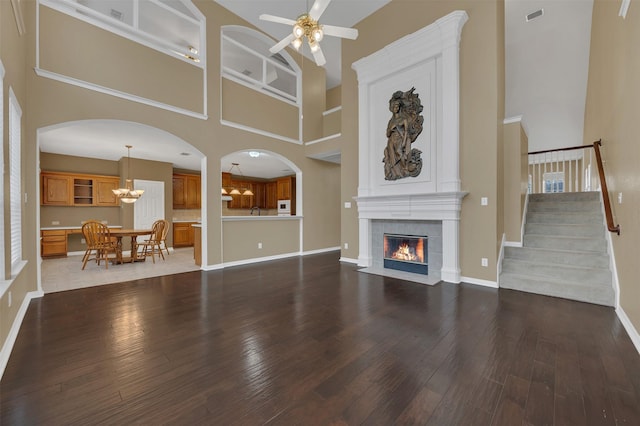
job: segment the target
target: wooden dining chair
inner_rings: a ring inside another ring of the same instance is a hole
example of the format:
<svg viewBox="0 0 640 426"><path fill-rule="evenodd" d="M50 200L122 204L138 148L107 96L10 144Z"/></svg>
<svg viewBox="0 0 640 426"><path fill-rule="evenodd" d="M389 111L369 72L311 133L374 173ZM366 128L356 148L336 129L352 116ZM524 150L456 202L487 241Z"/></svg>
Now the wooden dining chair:
<svg viewBox="0 0 640 426"><path fill-rule="evenodd" d="M105 260L105 268L108 269L109 260L118 260L122 257L114 238L111 237L109 229L106 225L98 221L87 221L82 226L82 233L85 239L87 246L83 259L82 271L84 270L88 261L93 253L95 261L99 264L101 260Z"/></svg>
<svg viewBox="0 0 640 426"><path fill-rule="evenodd" d="M161 239L161 247L163 246L167 253L168 256L169 254L169 250L166 242L166 238L168 234L170 225L168 220L162 219L164 223L164 227Z"/></svg>
<svg viewBox="0 0 640 426"><path fill-rule="evenodd" d="M145 256L151 255L154 264L155 262L155 254L157 253L164 260L164 255L161 246L166 221L164 219L160 219L155 221L152 226L152 233L150 238L140 243L139 246L141 249L141 255Z"/></svg>

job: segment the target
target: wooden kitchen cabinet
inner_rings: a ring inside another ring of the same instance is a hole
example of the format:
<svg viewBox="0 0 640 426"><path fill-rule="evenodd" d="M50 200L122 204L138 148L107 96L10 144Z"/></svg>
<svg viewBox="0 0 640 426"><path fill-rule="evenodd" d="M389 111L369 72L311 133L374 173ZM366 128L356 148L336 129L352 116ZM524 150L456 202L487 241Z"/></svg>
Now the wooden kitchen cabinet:
<svg viewBox="0 0 640 426"><path fill-rule="evenodd" d="M50 257L67 256L67 234L66 230L41 230L41 257Z"/></svg>
<svg viewBox="0 0 640 426"><path fill-rule="evenodd" d="M277 189L277 182L273 181L274 182L267 182L265 185L265 209L277 209L277 202L278 198Z"/></svg>
<svg viewBox="0 0 640 426"><path fill-rule="evenodd" d="M64 206L119 206L119 201L111 190L118 188L120 184L120 178L116 176L109 176L78 174L55 172L41 172L41 178L42 194L41 201L41 205Z"/></svg>
<svg viewBox="0 0 640 426"><path fill-rule="evenodd" d="M278 178L276 182L277 182L277 200L292 200L292 192L293 192L292 188L295 181L295 177L287 176L289 177Z"/></svg>
<svg viewBox="0 0 640 426"><path fill-rule="evenodd" d="M41 204L46 205L53 205L68 206L72 204L71 198L72 188L71 184L72 180L71 176L56 174L51 174L43 172L41 174L41 179L42 197Z"/></svg>
<svg viewBox="0 0 640 426"><path fill-rule="evenodd" d="M173 222L173 247L189 247L194 246L194 228L190 225L198 223L196 222Z"/></svg>
<svg viewBox="0 0 640 426"><path fill-rule="evenodd" d="M199 175L179 174L173 174L173 209L201 209L201 178Z"/></svg>

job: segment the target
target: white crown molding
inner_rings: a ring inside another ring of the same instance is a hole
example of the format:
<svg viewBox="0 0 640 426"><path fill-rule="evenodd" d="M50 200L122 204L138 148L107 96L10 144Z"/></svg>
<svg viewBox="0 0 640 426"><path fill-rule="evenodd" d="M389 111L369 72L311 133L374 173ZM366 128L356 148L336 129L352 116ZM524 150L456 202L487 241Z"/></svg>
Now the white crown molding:
<svg viewBox="0 0 640 426"><path fill-rule="evenodd" d="M70 77L39 68L34 68L36 74L41 77L50 79L79 87L101 93L120 98L158 108L184 115L204 120L207 120L208 116L205 114L177 107L167 104L131 94L102 86L92 83Z"/></svg>
<svg viewBox="0 0 640 426"><path fill-rule="evenodd" d="M630 5L630 0L622 0L621 5L618 16L623 17L621 18L625 19Z"/></svg>
<svg viewBox="0 0 640 426"><path fill-rule="evenodd" d="M20 36L24 35L26 31L26 27L24 21L21 0L11 0L11 2L18 31Z"/></svg>

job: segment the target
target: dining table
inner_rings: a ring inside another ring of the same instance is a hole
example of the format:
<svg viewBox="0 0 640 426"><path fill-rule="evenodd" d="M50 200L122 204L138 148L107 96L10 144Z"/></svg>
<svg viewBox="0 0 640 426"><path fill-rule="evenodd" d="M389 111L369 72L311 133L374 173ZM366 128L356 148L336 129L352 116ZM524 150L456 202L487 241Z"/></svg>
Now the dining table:
<svg viewBox="0 0 640 426"><path fill-rule="evenodd" d="M138 256L137 248L138 246L137 241L137 237L147 235L151 236L153 232L152 229L128 229L117 228L113 229L110 229L110 235L116 238L117 249L119 254L117 259L114 260L114 263L130 263L144 261L145 257ZM131 237L131 256L124 258L122 255L122 237Z"/></svg>

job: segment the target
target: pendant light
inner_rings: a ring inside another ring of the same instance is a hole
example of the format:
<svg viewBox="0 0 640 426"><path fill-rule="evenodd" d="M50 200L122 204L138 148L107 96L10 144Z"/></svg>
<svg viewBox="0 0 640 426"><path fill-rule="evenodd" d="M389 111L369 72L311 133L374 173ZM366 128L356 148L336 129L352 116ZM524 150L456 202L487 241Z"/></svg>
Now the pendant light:
<svg viewBox="0 0 640 426"><path fill-rule="evenodd" d="M125 203L133 203L143 195L144 190L133 190L132 180L130 178L130 149L133 147L130 145L125 145L128 151L127 166L127 177L125 181L125 188L120 188L112 190L114 194L118 197L118 199Z"/></svg>
<svg viewBox="0 0 640 426"><path fill-rule="evenodd" d="M227 191L224 187L220 190L223 195L227 194L232 195L253 196L254 194L250 189L246 188L240 188L244 190L241 192L236 188L231 188L231 190L227 192ZM238 163L233 162L228 172L230 175L235 167L241 177L245 178L240 168ZM250 153L251 157L255 156Z"/></svg>

